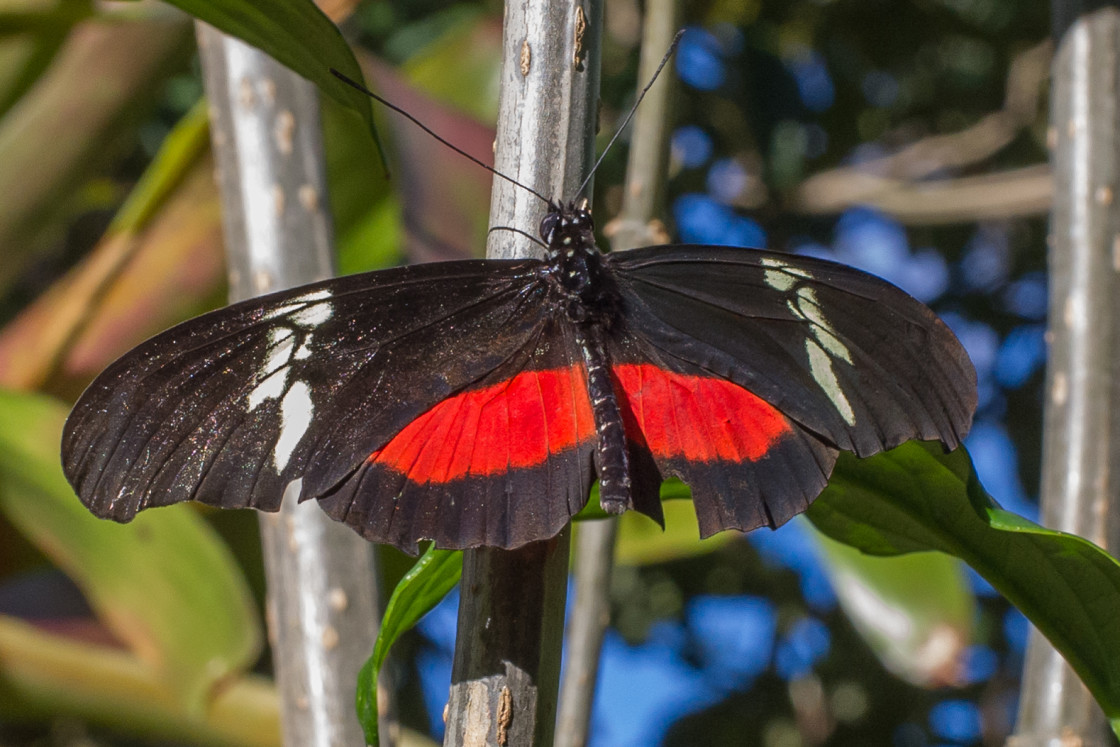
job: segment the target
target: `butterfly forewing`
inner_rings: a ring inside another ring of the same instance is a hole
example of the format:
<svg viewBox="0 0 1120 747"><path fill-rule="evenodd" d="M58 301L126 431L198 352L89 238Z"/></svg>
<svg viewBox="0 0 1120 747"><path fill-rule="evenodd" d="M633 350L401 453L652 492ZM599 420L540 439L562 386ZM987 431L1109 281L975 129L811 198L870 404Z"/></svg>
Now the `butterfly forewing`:
<svg viewBox="0 0 1120 747"><path fill-rule="evenodd" d="M976 404L975 371L956 338L927 307L888 283L860 271L823 260L727 247L650 247L609 257L625 298L630 329L647 344L744 386L832 445L864 457L912 438L937 439L953 449L967 430Z"/></svg>

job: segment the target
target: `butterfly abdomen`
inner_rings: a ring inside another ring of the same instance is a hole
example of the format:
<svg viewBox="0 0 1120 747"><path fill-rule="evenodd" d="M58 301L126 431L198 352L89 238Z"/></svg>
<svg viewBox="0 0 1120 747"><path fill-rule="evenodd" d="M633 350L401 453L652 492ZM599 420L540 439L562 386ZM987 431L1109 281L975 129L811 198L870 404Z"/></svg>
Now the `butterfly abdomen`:
<svg viewBox="0 0 1120 747"><path fill-rule="evenodd" d="M621 514L633 505L626 433L616 393L613 387L611 375L611 366L596 327L587 325L577 328L577 336L586 368L588 395L591 403L597 438L596 450L600 488L600 504L605 511L615 514Z"/></svg>

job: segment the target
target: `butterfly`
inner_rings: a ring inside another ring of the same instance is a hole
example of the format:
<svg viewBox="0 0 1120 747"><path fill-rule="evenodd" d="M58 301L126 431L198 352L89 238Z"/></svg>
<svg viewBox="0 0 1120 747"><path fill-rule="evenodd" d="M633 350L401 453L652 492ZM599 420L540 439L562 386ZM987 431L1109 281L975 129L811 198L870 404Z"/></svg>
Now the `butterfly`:
<svg viewBox="0 0 1120 747"><path fill-rule="evenodd" d="M515 547L554 536L586 503L597 478L602 507L613 514L634 509L662 523L659 484L674 475L690 486L702 537L723 530L778 526L806 509L825 486L840 450L867 456L918 437L955 448L967 432L977 400L975 369L955 336L927 307L887 282L853 268L815 258L720 246L674 245L603 254L595 246L592 217L584 205L552 203L540 227L545 259L453 261L402 267L319 282L249 300L194 318L148 340L112 364L82 393L65 425L62 446L64 471L84 504L96 515L126 522L142 509L192 500L220 507L277 510L287 484L299 480L300 500L315 500L328 514L368 539L414 552L424 539L444 548Z"/></svg>

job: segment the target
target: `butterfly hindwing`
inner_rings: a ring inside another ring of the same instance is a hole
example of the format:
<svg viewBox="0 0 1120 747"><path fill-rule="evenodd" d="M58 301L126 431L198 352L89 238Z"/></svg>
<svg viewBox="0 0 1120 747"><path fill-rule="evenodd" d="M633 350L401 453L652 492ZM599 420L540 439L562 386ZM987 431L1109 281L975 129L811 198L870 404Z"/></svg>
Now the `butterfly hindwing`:
<svg viewBox="0 0 1120 747"><path fill-rule="evenodd" d="M642 352L619 357L645 362L616 364L613 373L632 453L646 458L630 458L635 471L646 465L655 465L657 482L672 475L681 478L691 489L701 534L705 537L725 529L749 530L761 526L778 526L804 510L825 486L838 452L799 427L776 408L744 388L684 361L649 348ZM660 515L651 513L641 504L637 509L660 521Z"/></svg>
<svg viewBox="0 0 1120 747"><path fill-rule="evenodd" d="M65 428L63 444L64 469L85 503L98 515L126 521L143 508L193 499L220 506L276 509L287 483L302 476L302 498L319 498L343 483L376 451L430 408L477 383L533 365L547 331L547 286L541 278L541 263L468 261L418 266L337 279L241 303L184 323L139 346L100 375L78 402Z"/></svg>

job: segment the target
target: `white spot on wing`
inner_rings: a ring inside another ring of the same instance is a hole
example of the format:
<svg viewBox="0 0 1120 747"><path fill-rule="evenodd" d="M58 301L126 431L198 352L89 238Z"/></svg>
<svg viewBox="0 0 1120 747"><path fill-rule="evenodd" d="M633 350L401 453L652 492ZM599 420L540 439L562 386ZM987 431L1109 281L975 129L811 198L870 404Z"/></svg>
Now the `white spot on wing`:
<svg viewBox="0 0 1120 747"><path fill-rule="evenodd" d="M820 313L819 308L819 303L813 288L806 286L802 286L796 290L798 308L806 317L827 327L829 323L824 318Z"/></svg>
<svg viewBox="0 0 1120 747"><path fill-rule="evenodd" d="M776 270L766 270L764 274L764 279L767 285L779 291L787 291L791 289L795 283L793 276L784 273Z"/></svg>
<svg viewBox="0 0 1120 747"><path fill-rule="evenodd" d="M852 360L849 349L834 335L827 328L813 327L812 332L821 345L833 355L841 359L852 365Z"/></svg>
<svg viewBox="0 0 1120 747"><path fill-rule="evenodd" d="M273 463L278 473L286 467L293 452L310 425L313 413L313 406L308 385L302 381L295 381L285 395L280 406L281 423L280 434L276 442L273 453Z"/></svg>
<svg viewBox="0 0 1120 747"><path fill-rule="evenodd" d="M784 292L790 290L796 282L794 277L787 272L787 265L783 262L775 258L763 258L760 263L763 267L767 268L764 273L764 280L768 286L776 290Z"/></svg>
<svg viewBox="0 0 1120 747"><path fill-rule="evenodd" d="M833 326L823 312L813 287L797 284L797 278L812 279L811 272L787 265L778 259L766 258L761 263L764 267L771 268L766 270L765 281L770 287L780 291L788 291L797 287L792 298L787 297L786 306L794 317L806 323L811 336L804 339L812 376L828 397L848 425L855 426L855 414L842 388L833 366L834 357L851 364L852 358L850 350L839 338Z"/></svg>
<svg viewBox="0 0 1120 747"><path fill-rule="evenodd" d="M814 291L811 287L804 286L797 289L797 301L798 316L811 322L811 331L823 347L835 356L851 364L852 360L849 349L840 340L836 334L834 327L824 315Z"/></svg>
<svg viewBox="0 0 1120 747"><path fill-rule="evenodd" d="M333 306L329 303L316 303L312 305L300 310L291 316L291 321L298 326L313 327L321 324L330 319L333 314Z"/></svg>
<svg viewBox="0 0 1120 747"><path fill-rule="evenodd" d="M263 316L263 319L267 320L279 317L287 314L299 308L303 304L290 302L288 303L274 307L266 312Z"/></svg>
<svg viewBox="0 0 1120 747"><path fill-rule="evenodd" d="M825 393L849 426L854 426L855 422L854 412L841 387L832 365L832 359L816 341L807 337L805 345L810 365L810 371L814 379Z"/></svg>
<svg viewBox="0 0 1120 747"><path fill-rule="evenodd" d="M333 310L330 304L317 303L331 298L331 292L325 289L321 289L291 299L287 302L270 310L264 314L263 319L271 319L297 311L300 311L293 320L298 325L306 324L299 319L300 315L324 306L327 315L323 320L329 319ZM322 314L323 309L312 312L314 316ZM313 304L305 310L300 308L308 304Z"/></svg>
<svg viewBox="0 0 1120 747"><path fill-rule="evenodd" d="M270 349L269 354L262 372L275 372L276 370L285 366L289 363L294 345L294 340L290 335L281 339L281 341Z"/></svg>
<svg viewBox="0 0 1120 747"><path fill-rule="evenodd" d="M269 333L269 341L268 343L270 348L274 347L282 342L294 334L293 330L288 327L280 326L270 328Z"/></svg>
<svg viewBox="0 0 1120 747"><path fill-rule="evenodd" d="M287 367L275 371L261 382L250 392L248 400L248 408L250 412L267 400L279 397L284 393L287 376Z"/></svg>
<svg viewBox="0 0 1120 747"><path fill-rule="evenodd" d="M316 291L303 295L293 299L293 303L307 303L315 301L326 300L332 297L332 295L330 291L326 289L321 289Z"/></svg>
<svg viewBox="0 0 1120 747"><path fill-rule="evenodd" d="M248 408L250 412L267 400L277 398L283 395L286 388L289 366L292 359L295 340L293 330L285 327L277 327L269 330L269 349L267 358L259 373L265 376L250 393L248 399Z"/></svg>

